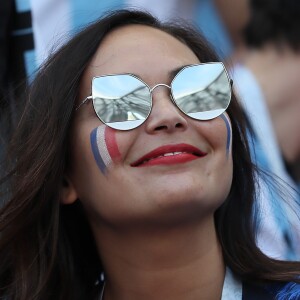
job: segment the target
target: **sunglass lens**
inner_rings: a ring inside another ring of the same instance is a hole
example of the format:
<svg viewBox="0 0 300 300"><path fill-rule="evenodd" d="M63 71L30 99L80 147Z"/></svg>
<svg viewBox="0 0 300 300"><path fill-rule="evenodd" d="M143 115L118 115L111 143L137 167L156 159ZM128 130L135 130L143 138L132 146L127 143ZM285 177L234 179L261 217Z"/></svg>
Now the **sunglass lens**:
<svg viewBox="0 0 300 300"><path fill-rule="evenodd" d="M222 63L209 63L207 64L202 64L193 66L189 66L183 69L175 78L172 83L172 95L174 100L179 108L190 117L200 120L207 120L212 119L222 114L227 108L230 102L231 96L231 87L227 73Z"/></svg>
<svg viewBox="0 0 300 300"><path fill-rule="evenodd" d="M141 81L132 75L125 74L121 75L111 75L93 78L92 89L93 103L95 111L100 120L112 128L120 130L127 130L135 128L142 124L148 116L151 110L151 96L149 88Z"/></svg>

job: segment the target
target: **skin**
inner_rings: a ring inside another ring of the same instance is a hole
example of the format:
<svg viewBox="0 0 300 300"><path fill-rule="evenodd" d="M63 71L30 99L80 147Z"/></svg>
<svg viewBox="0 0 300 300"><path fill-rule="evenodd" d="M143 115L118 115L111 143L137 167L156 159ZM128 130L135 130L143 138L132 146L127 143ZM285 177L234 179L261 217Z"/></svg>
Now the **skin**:
<svg viewBox="0 0 300 300"><path fill-rule="evenodd" d="M71 152L71 166L67 176L69 184L63 202L67 204L79 198L85 208L104 266L107 280L104 299L194 299L220 299L223 285L225 269L220 246L216 236L214 224L214 211L222 204L230 190L232 178L232 155L226 155L228 128L221 117L209 121L201 122L190 118L181 113L171 102L168 89L160 86L153 93L153 108L149 117L143 125L133 130L124 132L116 131L115 136L120 154L120 158L114 161L106 176L100 171L92 152L90 142L90 134L94 128L102 124L96 116L90 102L76 113L72 127L70 146ZM90 63L82 79L78 101L91 94L91 77L98 75L129 72L135 74L141 78L151 87L159 83L171 84L170 71L181 66L199 63L198 59L188 47L168 34L150 27L138 25L130 25L115 30L106 36ZM179 143L185 143L195 146L208 154L204 157L184 163L146 167L132 167L131 163L157 147Z"/></svg>
<svg viewBox="0 0 300 300"><path fill-rule="evenodd" d="M242 31L249 20L250 16L250 5L249 0L214 0L214 4L215 4L227 30L232 41L236 49L243 48Z"/></svg>

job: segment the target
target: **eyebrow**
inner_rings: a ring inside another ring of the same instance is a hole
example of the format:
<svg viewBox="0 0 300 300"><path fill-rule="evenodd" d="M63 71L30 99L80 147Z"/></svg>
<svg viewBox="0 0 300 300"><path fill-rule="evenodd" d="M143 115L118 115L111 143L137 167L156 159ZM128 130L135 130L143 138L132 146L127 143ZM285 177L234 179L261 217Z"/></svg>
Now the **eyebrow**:
<svg viewBox="0 0 300 300"><path fill-rule="evenodd" d="M182 69L190 65L183 65L179 67L172 70L168 72L170 77L173 79Z"/></svg>

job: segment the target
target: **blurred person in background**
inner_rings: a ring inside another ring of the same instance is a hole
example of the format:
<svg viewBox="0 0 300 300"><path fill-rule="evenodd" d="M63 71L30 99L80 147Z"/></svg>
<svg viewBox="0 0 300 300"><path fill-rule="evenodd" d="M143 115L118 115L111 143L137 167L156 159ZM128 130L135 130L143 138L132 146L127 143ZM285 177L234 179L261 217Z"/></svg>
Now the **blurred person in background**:
<svg viewBox="0 0 300 300"><path fill-rule="evenodd" d="M241 1L229 0L225 1L215 0L216 5L232 39L235 50L229 62L232 66L232 73L234 84L253 129L254 154L260 167L275 174L286 182L294 189L299 190L300 142L300 120L299 116L300 108L300 37L298 32L300 27L300 3L292 0L285 1L281 0L247 0ZM299 243L300 228L294 226L292 234L289 229L295 222L293 213L287 205L274 201L277 195L273 195L266 185L263 192L262 202L267 212L263 220L260 246L268 253L276 257L285 253L282 258L299 258ZM237 6L238 14L231 8ZM299 197L296 193L290 190L294 197ZM278 253L278 244L282 248Z"/></svg>
<svg viewBox="0 0 300 300"><path fill-rule="evenodd" d="M268 108L275 133L278 141L282 156L289 172L296 182L300 183L300 133L299 135L300 121L299 115L300 109L300 37L299 33L300 25L300 2L291 0L261 1L254 0L251 2L252 8L251 18L244 32L245 40L249 52L244 54L244 65L250 69L255 76L262 90L265 102Z"/></svg>
<svg viewBox="0 0 300 300"><path fill-rule="evenodd" d="M243 35L243 31L245 27L249 21L250 17L250 5L249 0L210 0L214 5L218 15L221 19L220 22L224 27L224 32L226 32L229 39L228 43L231 47L231 52L224 58L230 59L230 61L237 60L240 55L242 55L245 45Z"/></svg>

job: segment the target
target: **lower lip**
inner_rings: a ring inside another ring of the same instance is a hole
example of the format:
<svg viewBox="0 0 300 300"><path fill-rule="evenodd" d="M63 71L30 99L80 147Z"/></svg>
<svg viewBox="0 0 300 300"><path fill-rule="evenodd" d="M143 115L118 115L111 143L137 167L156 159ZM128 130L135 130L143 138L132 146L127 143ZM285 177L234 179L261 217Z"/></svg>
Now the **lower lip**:
<svg viewBox="0 0 300 300"><path fill-rule="evenodd" d="M154 159L152 159L136 167L143 167L159 165L169 165L186 163L187 162L201 158L201 157L188 153L181 153L183 154L178 154L176 155L159 157Z"/></svg>

